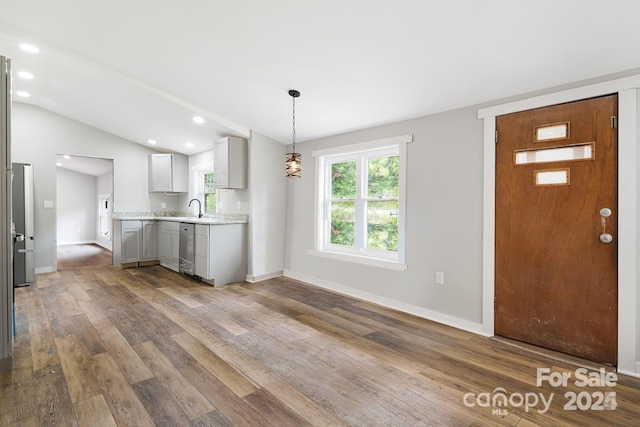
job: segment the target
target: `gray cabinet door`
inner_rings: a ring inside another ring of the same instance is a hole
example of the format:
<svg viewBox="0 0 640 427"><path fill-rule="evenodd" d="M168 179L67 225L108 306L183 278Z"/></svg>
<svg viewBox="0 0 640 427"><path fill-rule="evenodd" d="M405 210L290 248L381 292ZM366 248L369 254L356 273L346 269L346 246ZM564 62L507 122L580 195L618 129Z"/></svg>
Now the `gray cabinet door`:
<svg viewBox="0 0 640 427"><path fill-rule="evenodd" d="M139 262L141 250L140 252L141 241L140 228L122 228L122 257L121 262L124 263Z"/></svg>
<svg viewBox="0 0 640 427"><path fill-rule="evenodd" d="M158 259L157 228L157 221L143 221L142 226L142 260L154 260Z"/></svg>

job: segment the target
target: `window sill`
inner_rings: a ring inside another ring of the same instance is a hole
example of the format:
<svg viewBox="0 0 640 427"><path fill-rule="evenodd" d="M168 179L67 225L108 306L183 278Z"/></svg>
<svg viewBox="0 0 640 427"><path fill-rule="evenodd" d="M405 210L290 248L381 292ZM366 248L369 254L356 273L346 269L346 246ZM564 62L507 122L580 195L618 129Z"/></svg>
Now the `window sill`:
<svg viewBox="0 0 640 427"><path fill-rule="evenodd" d="M407 265L398 263L394 261L385 260L348 254L337 253L333 252L321 251L310 249L306 252L310 255L337 260L365 265L382 268L399 271L407 271Z"/></svg>

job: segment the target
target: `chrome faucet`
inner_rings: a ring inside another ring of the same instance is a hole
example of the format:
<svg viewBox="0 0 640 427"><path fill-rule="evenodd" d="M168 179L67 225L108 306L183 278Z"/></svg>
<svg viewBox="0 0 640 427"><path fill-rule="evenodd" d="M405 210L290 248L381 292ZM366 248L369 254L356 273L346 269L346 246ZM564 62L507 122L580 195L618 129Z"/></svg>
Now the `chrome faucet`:
<svg viewBox="0 0 640 427"><path fill-rule="evenodd" d="M202 210L201 207L201 203L199 199L195 198L191 200L190 199L188 206L189 207L190 207L192 202L195 201L197 201L199 206L198 213L198 218L202 218L203 216Z"/></svg>

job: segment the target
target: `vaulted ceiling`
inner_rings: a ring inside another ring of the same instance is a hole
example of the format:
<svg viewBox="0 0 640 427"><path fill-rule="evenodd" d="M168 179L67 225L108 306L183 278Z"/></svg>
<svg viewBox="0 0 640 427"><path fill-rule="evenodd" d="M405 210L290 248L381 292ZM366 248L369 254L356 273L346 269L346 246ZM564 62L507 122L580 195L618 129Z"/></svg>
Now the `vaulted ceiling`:
<svg viewBox="0 0 640 427"><path fill-rule="evenodd" d="M442 1L420 0L325 0L321 1L281 0L149 0L94 2L83 0L0 0L0 54L12 58L15 101L33 104L142 144L155 139L157 149L192 154L212 148L212 142L226 135L247 136L252 129L287 144L291 141L291 99L286 91L293 88L303 93L296 101L296 131L300 141L407 119L640 67L640 24L640 2L633 0L460 0ZM23 42L38 46L40 53L28 53L17 47ZM19 71L30 71L35 78L29 80L16 76ZM191 120L196 114L206 120L199 125ZM19 98L17 91L29 92L31 97Z"/></svg>

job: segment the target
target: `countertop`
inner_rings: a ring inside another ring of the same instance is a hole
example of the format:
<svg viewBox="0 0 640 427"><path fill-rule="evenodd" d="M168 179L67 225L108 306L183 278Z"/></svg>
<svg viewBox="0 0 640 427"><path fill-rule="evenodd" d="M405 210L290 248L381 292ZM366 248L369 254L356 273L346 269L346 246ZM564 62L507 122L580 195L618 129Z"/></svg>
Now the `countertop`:
<svg viewBox="0 0 640 427"><path fill-rule="evenodd" d="M248 223L248 215L230 214L217 214L213 216L208 216L200 218L193 216L177 216L155 215L152 213L145 213L141 214L133 213L113 213L113 219L118 221L135 220L149 220L164 221L181 222L197 224L219 225L230 224L241 224Z"/></svg>

